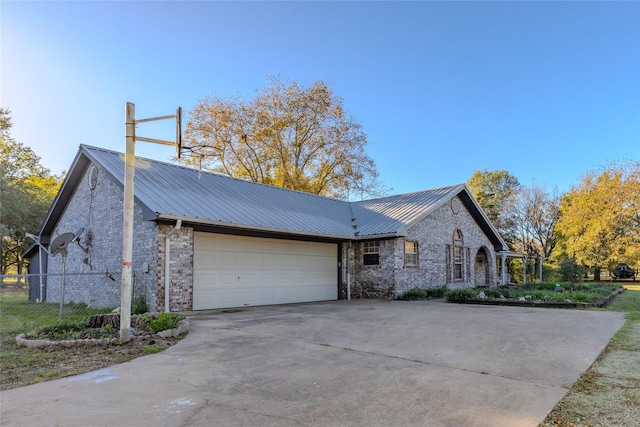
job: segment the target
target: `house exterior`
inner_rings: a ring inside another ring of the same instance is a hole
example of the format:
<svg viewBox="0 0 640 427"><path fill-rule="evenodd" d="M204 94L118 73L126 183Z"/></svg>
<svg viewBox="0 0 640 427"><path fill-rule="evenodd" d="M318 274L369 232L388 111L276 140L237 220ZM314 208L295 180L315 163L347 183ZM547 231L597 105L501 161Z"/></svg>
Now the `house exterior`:
<svg viewBox="0 0 640 427"><path fill-rule="evenodd" d="M250 182L167 163L137 157L134 190L133 297L143 297L152 311L182 311L357 298L391 298L413 287L456 287L495 286L498 282L499 257L508 252L507 246L464 184L358 202L348 202ZM84 302L96 306L119 306L121 284L124 154L81 144L65 180L49 211L40 231L40 241L46 246L59 234L84 228L79 244L72 243L67 247L64 301ZM59 303L61 296L62 256L47 256L35 246L27 252L32 259L32 274L42 264L48 276L40 299Z"/></svg>

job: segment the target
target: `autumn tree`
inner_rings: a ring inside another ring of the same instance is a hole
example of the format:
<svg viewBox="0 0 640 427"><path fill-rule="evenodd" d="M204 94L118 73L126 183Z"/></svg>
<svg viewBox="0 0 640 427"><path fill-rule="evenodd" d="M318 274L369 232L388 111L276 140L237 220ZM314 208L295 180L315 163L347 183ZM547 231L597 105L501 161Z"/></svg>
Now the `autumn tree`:
<svg viewBox="0 0 640 427"><path fill-rule="evenodd" d="M475 171L466 184L474 197L508 244L512 244L516 240L515 221L513 216L512 207L518 194L520 184L517 178L505 170L499 170L489 171L487 169Z"/></svg>
<svg viewBox="0 0 640 427"><path fill-rule="evenodd" d="M0 243L1 261L0 268L3 275L11 268L15 269L18 274L22 273L23 261L20 254L32 243L25 238L25 232L37 232L56 193L61 182L61 178L52 174L49 170L40 165L40 158L28 147L13 139L10 132L11 125L10 114L8 110L0 109Z"/></svg>
<svg viewBox="0 0 640 427"><path fill-rule="evenodd" d="M201 163L201 167L234 177L335 198L350 199L383 193L374 161L366 153L367 138L360 123L344 111L342 98L336 95L326 83L318 81L308 86L287 82L271 76L268 87L257 91L254 98L247 100L241 98L225 99L212 95L199 102L189 113L185 132L184 145L191 148L191 155L182 159L186 163Z"/></svg>
<svg viewBox="0 0 640 427"><path fill-rule="evenodd" d="M560 212L561 216L556 227L562 237L562 244L567 254L579 262L595 268L595 280L599 280L600 269L619 262L626 262L631 265L637 265L640 260L640 161L609 165L599 174L592 172L586 173L579 184L573 188L562 198Z"/></svg>
<svg viewBox="0 0 640 427"><path fill-rule="evenodd" d="M560 206L560 196L555 192L549 192L546 187L534 183L530 186L521 186L518 191L513 203L510 207L515 227L515 234L514 249L523 253L530 255L540 256L546 259L550 257L558 242L558 236L555 229L559 218Z"/></svg>

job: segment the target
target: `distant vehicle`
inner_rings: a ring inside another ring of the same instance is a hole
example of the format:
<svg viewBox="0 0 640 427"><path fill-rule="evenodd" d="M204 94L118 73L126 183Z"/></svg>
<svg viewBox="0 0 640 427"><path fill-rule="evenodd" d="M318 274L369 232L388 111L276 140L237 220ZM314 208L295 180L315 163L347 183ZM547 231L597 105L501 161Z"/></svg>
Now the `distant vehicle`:
<svg viewBox="0 0 640 427"><path fill-rule="evenodd" d="M635 282L636 275L636 271L631 268L625 263L619 263L613 271L614 280L627 279L631 279Z"/></svg>

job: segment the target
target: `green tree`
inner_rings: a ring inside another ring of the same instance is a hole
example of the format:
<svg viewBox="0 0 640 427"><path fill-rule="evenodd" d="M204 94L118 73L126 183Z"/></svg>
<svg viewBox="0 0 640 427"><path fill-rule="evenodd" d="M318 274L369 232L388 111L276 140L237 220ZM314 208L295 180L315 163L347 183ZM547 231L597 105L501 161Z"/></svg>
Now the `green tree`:
<svg viewBox="0 0 640 427"><path fill-rule="evenodd" d="M268 87L257 91L253 99L222 99L216 96L208 96L190 111L185 132L185 146L190 147L192 156L183 158L184 163L198 163L205 168L234 177L325 196L347 199L383 193L374 161L365 152L367 138L360 123L344 111L342 98L334 94L328 85L319 80L306 87L295 82L289 83L272 76Z"/></svg>
<svg viewBox="0 0 640 427"><path fill-rule="evenodd" d="M467 183L468 188L507 243L511 246L516 239L515 220L512 214L512 207L516 203L516 199L520 186L518 179L506 170L499 170L489 171L487 169L475 171Z"/></svg>
<svg viewBox="0 0 640 427"><path fill-rule="evenodd" d="M594 268L595 280L599 280L600 269L612 263L623 262L636 266L640 260L640 162L628 162L619 164L610 164L599 174L590 171L585 174L580 183L569 191L561 200L560 217L556 228L562 237L562 244L567 254L578 262Z"/></svg>
<svg viewBox="0 0 640 427"><path fill-rule="evenodd" d="M11 137L10 130L11 126L10 111L0 108L0 240L1 260L0 269L3 275L10 269L15 269L18 274L22 273L23 261L20 255L31 243L25 239L25 232L37 232L56 193L61 183L61 178L51 174L49 170L40 165L40 158L31 149L16 141Z"/></svg>

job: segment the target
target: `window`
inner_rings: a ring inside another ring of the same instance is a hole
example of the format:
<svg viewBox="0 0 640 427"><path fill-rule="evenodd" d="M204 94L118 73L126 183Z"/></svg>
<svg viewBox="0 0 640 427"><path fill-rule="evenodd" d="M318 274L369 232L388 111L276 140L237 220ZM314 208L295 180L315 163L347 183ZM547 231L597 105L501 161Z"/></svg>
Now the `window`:
<svg viewBox="0 0 640 427"><path fill-rule="evenodd" d="M379 265L379 242L375 241L369 242L363 242L363 265Z"/></svg>
<svg viewBox="0 0 640 427"><path fill-rule="evenodd" d="M454 281L462 281L463 277L463 247L453 247L453 261L454 273L453 275Z"/></svg>
<svg viewBox="0 0 640 427"><path fill-rule="evenodd" d="M418 243L414 241L405 241L405 266L412 267L418 267Z"/></svg>
<svg viewBox="0 0 640 427"><path fill-rule="evenodd" d="M447 283L469 281L471 272L470 265L470 249L464 246L464 239L461 230L456 229L453 234L453 245L446 245L446 279Z"/></svg>

